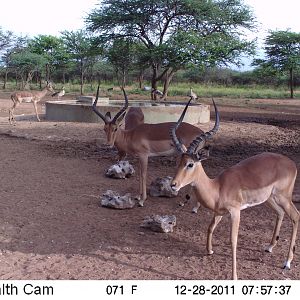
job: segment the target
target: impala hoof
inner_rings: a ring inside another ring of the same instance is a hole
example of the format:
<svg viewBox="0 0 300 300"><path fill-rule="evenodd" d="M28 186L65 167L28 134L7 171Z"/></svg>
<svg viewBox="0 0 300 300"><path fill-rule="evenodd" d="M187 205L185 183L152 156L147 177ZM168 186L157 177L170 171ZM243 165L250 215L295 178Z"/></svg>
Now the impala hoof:
<svg viewBox="0 0 300 300"><path fill-rule="evenodd" d="M265 249L265 252L269 253L273 253L272 252L273 247L269 246Z"/></svg>
<svg viewBox="0 0 300 300"><path fill-rule="evenodd" d="M197 214L198 210L197 206L196 208L195 206L192 210L192 214L193 213Z"/></svg>
<svg viewBox="0 0 300 300"><path fill-rule="evenodd" d="M138 206L143 207L144 205L144 200L143 200L139 197L137 198L138 202Z"/></svg>
<svg viewBox="0 0 300 300"><path fill-rule="evenodd" d="M290 267L290 262L287 261L287 263L286 261L283 267L284 270L290 270L291 266Z"/></svg>
<svg viewBox="0 0 300 300"><path fill-rule="evenodd" d="M214 252L215 251L212 250L208 251L208 255L212 255Z"/></svg>

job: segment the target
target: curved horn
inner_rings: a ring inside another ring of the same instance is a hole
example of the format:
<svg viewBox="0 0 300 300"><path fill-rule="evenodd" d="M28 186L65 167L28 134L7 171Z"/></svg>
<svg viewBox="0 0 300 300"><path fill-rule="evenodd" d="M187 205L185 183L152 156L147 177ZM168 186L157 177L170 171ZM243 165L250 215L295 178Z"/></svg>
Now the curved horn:
<svg viewBox="0 0 300 300"><path fill-rule="evenodd" d="M121 90L122 88L125 100L125 103L123 107L114 117L112 121L112 123L115 123L118 118L125 112L128 107L128 99L124 88L122 86Z"/></svg>
<svg viewBox="0 0 300 300"><path fill-rule="evenodd" d="M176 124L172 127L170 132L172 140L176 148L180 153L184 153L185 152L185 148L181 142L179 140L176 135L176 131L180 125L186 113L188 107L192 99L192 96L189 101L187 103L179 119Z"/></svg>
<svg viewBox="0 0 300 300"><path fill-rule="evenodd" d="M215 112L215 124L213 128L209 131L200 135L193 140L187 150L188 155L189 154L191 154L195 153L195 150L200 147L200 144L202 148L203 147L206 141L216 134L218 130L220 122L220 118L219 113L217 107L213 98L212 99L213 103Z"/></svg>
<svg viewBox="0 0 300 300"><path fill-rule="evenodd" d="M98 111L96 107L97 107L97 103L99 95L99 93L100 85L98 85L97 91L96 98L94 102L92 107L94 112L105 122L106 125L107 121L104 115L101 114L100 111Z"/></svg>

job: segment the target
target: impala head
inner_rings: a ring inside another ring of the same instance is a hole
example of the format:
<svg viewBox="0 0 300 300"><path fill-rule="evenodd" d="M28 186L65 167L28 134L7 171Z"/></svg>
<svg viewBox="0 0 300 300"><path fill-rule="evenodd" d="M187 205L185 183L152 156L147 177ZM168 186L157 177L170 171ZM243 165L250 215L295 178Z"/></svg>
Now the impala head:
<svg viewBox="0 0 300 300"><path fill-rule="evenodd" d="M177 150L182 154L181 158L176 174L171 183L171 186L173 190L177 191L184 186L192 183L194 179L197 172L197 167L201 162L209 157L209 148L206 144L207 140L211 138L218 130L220 121L219 118L219 114L215 103L213 99L213 102L216 116L215 119L215 124L213 128L209 131L202 134L195 138L187 148L179 140L176 135L176 131L183 119L185 115L187 109L192 99L192 97L187 104L181 116L171 131L171 136L174 144Z"/></svg>
<svg viewBox="0 0 300 300"><path fill-rule="evenodd" d="M112 118L110 112L108 112L104 115L98 110L97 109L97 103L99 95L99 87L98 85L97 91L96 98L93 104L93 111L105 122L104 129L107 139L107 143L108 145L113 146L115 142L118 130L119 130L122 124L122 121L126 113L126 111L128 107L128 99L125 90L122 88L124 95L125 101L124 105L118 113Z"/></svg>

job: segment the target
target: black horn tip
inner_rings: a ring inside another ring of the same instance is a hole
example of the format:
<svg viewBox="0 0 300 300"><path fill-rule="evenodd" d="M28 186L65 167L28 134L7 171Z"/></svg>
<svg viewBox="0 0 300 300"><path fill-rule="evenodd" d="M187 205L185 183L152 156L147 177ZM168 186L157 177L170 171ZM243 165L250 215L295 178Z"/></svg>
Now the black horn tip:
<svg viewBox="0 0 300 300"><path fill-rule="evenodd" d="M93 103L93 108L95 108L97 104L98 99L99 97L100 85L98 85L96 95L95 101Z"/></svg>

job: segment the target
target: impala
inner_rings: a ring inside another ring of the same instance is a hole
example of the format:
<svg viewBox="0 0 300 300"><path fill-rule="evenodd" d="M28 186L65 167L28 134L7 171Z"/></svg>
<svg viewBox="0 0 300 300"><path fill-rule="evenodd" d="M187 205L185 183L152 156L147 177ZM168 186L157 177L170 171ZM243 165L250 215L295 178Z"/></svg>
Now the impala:
<svg viewBox="0 0 300 300"><path fill-rule="evenodd" d="M276 222L271 242L266 251L271 252L279 238L279 233L283 218L286 212L292 222L292 234L288 253L284 268L290 269L291 260L292 262L299 219L299 213L292 201L292 194L297 173L296 164L285 156L273 153L263 153L244 160L219 174L216 178L210 179L206 174L202 166L201 162L209 157L209 149L206 144L207 140L211 138L217 131L219 126L219 115L214 102L216 113L216 121L213 129L196 137L190 144L185 144L178 139L176 130L182 121L185 113L185 111L172 130L171 135L177 150L182 153L180 162L175 176L171 184L172 189L177 191L186 185L192 185L197 199L202 205L210 209L214 212L214 216L209 226L206 245L208 254L212 254L212 235L217 225L221 220L223 215L229 213L231 217L231 236L232 258L232 279L237 279L236 254L239 224L240 222L240 211L248 207L254 206L265 202L276 212L277 216ZM187 149L185 145L189 145Z"/></svg>
<svg viewBox="0 0 300 300"><path fill-rule="evenodd" d="M125 130L129 130L133 129L139 125L144 123L144 115L142 109L139 107L130 107L127 112L125 118ZM121 150L118 150L119 160L123 160L125 158L126 154L127 153Z"/></svg>
<svg viewBox="0 0 300 300"><path fill-rule="evenodd" d="M13 120L15 122L14 111L17 107L17 106L23 102L31 102L33 103L36 115L38 121L41 121L40 120L37 109L37 102L38 102L44 97L45 97L48 91L52 92L54 91L50 82L47 81L46 86L40 91L18 91L14 92L11 96L11 100L13 101L13 105L9 110L9 122L11 125Z"/></svg>
<svg viewBox="0 0 300 300"><path fill-rule="evenodd" d="M121 123L128 107L128 99L125 91L123 88L125 103L122 109L112 119L110 113L103 114L97 110L97 103L99 92L99 87L98 87L96 99L93 104L93 111L105 122L104 129L107 139L107 144L113 147L115 145L119 152L124 152L138 157L140 166L139 171L139 190L140 194L139 199L139 205L142 206L147 197L146 188L146 182L148 161L148 157L156 156L170 155L177 152L176 151L170 136L170 131L175 122L170 122L154 124L148 124L144 123L127 130L121 129ZM184 143L188 144L203 131L197 127L187 123L182 123L178 129L178 134ZM190 99L185 109L186 109L192 99Z"/></svg>

